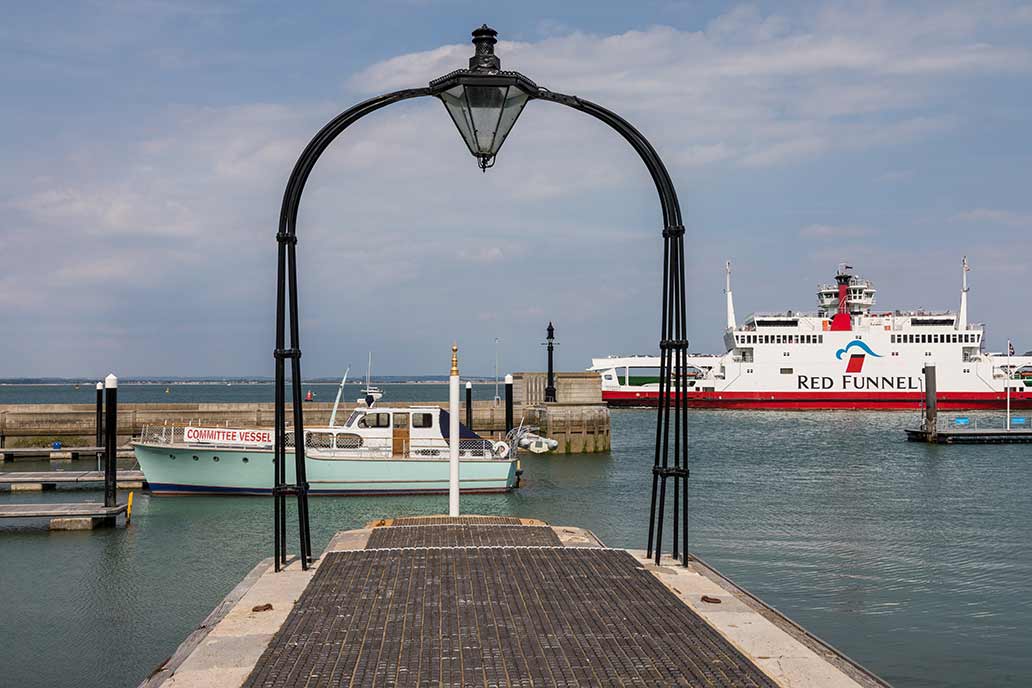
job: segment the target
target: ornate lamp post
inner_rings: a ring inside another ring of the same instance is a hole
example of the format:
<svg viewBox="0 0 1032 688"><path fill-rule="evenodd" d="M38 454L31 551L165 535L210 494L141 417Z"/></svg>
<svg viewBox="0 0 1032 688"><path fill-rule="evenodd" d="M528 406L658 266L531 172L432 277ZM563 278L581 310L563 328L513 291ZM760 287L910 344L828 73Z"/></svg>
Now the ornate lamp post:
<svg viewBox="0 0 1032 688"><path fill-rule="evenodd" d="M556 391L554 379L554 372L553 357L555 342L554 331L554 327L551 321L550 321L546 330L547 364L547 374L544 398L545 402L556 402Z"/></svg>
<svg viewBox="0 0 1032 688"><path fill-rule="evenodd" d="M297 500L301 564L306 569L311 559L308 501L309 487L305 472L296 255L298 210L305 184L319 157L336 137L360 118L398 101L427 96L441 99L468 148L484 172L493 165L500 148L529 100L540 100L568 106L606 123L631 145L640 156L655 184L662 208L664 252L662 300L660 388L647 550L660 561L668 478L673 478L672 555L686 557L687 531L687 408L681 385L671 388L670 380L686 380L686 350L683 225L675 189L666 168L648 140L622 117L592 102L545 89L519 73L502 70L499 58L494 54L497 32L485 25L473 31L474 54L466 67L431 81L427 87L407 89L381 95L353 106L326 124L307 145L295 165L284 192L278 231L278 267L275 362L276 366L274 488L275 559L277 571L287 560L286 531L286 499L293 495ZM293 471L288 482L285 378L287 360L291 366L293 427L292 436Z"/></svg>

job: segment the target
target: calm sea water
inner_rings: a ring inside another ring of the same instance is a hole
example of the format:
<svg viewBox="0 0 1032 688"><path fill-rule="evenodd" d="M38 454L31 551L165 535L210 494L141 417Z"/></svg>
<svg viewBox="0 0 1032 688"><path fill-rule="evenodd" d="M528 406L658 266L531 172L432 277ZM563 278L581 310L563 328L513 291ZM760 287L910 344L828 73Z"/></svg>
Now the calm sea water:
<svg viewBox="0 0 1032 688"><path fill-rule="evenodd" d="M728 576L897 686L1032 685L1032 451L1028 446L942 447L906 443L901 429L914 418L906 413L800 413L699 411L692 412L690 510L692 549ZM0 524L0 592L6 631L0 650L4 686L65 685L108 687L134 684L161 662L258 560L271 554L271 503L263 498L157 497L137 494L131 528L84 533L48 533L44 524ZM653 430L650 411L614 411L612 454L524 457L526 485L510 495L463 497L463 511L539 517L554 523L588 527L613 546L643 547L647 523ZM357 527L374 518L445 511L446 497L378 498L313 498L312 505L313 544L320 549L335 531ZM96 492L0 495L0 501L96 499ZM400 401L411 397L400 385L390 395Z"/></svg>
<svg viewBox="0 0 1032 688"><path fill-rule="evenodd" d="M122 383L119 387L119 402L124 403L171 403L274 402L274 387L272 383L250 384L185 384L171 385ZM0 404L95 404L96 394L95 385L80 385L78 390L72 384L52 385L0 385ZM444 383L423 383L419 384L385 383L379 385L385 392L384 402L392 398L398 401L448 401L448 386ZM315 401L333 403L340 384L320 383L314 384L304 383L303 392L312 391ZM492 400L495 395L495 384L473 384L473 400ZM353 402L360 397L364 383L346 383L342 401ZM504 386L499 384L498 392L504 399ZM291 393L289 385L287 389L288 398Z"/></svg>

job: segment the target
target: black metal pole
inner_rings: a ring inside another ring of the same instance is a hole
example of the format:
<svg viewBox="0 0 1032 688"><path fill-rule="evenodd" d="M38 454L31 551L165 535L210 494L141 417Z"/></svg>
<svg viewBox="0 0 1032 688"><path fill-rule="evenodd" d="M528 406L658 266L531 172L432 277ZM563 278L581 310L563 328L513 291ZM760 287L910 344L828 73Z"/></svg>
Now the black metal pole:
<svg viewBox="0 0 1032 688"><path fill-rule="evenodd" d="M116 493L117 483L116 462L117 456L117 377L112 374L105 379L104 402L106 416L105 423L105 452L106 456L105 469L105 492L104 503L106 507L115 507L117 497Z"/></svg>
<svg viewBox="0 0 1032 688"><path fill-rule="evenodd" d="M546 340L547 346L547 378L544 399L545 402L556 402L556 391L554 377L553 355L554 347L554 329L553 325L550 321L546 331L547 336Z"/></svg>
<svg viewBox="0 0 1032 688"><path fill-rule="evenodd" d="M506 434L514 428L513 398L513 379L511 373L505 376L505 428Z"/></svg>
<svg viewBox="0 0 1032 688"><path fill-rule="evenodd" d="M104 383L99 381L96 385L96 400L95 423L95 444L94 446L98 448L96 454L96 469L99 471L102 465L101 458L105 451L99 448L104 447L103 413L104 401Z"/></svg>
<svg viewBox="0 0 1032 688"><path fill-rule="evenodd" d="M473 430L473 412L472 389L472 382L467 381L465 388L465 396L466 410L465 408L466 424L467 428L471 431Z"/></svg>
<svg viewBox="0 0 1032 688"><path fill-rule="evenodd" d="M311 558L311 544L308 493L304 455L304 431L301 384L296 252L296 229L301 197L308 178L319 158L332 141L349 126L366 115L393 103L430 94L429 87L402 90L378 96L358 104L340 114L324 126L308 144L295 164L284 192L277 235L278 257L275 359L276 363L274 475L274 538L276 571L287 561L286 531L286 495L297 494L301 564L306 569ZM294 484L287 484L285 360L291 358L293 431L295 441L294 454ZM289 316L291 348L286 347L286 329ZM289 314L287 308L289 287Z"/></svg>

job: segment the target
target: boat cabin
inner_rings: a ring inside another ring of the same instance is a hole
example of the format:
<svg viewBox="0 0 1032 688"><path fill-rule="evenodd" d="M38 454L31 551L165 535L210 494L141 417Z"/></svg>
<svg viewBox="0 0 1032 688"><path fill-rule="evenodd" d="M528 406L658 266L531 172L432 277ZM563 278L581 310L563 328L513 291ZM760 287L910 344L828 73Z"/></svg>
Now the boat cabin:
<svg viewBox="0 0 1032 688"><path fill-rule="evenodd" d="M343 425L312 429L305 432L306 454L311 458L343 458L377 456L400 458L447 458L449 449L449 414L436 406L416 406L403 408L371 406L354 410ZM460 457L492 458L496 452L492 442L481 437L460 424Z"/></svg>

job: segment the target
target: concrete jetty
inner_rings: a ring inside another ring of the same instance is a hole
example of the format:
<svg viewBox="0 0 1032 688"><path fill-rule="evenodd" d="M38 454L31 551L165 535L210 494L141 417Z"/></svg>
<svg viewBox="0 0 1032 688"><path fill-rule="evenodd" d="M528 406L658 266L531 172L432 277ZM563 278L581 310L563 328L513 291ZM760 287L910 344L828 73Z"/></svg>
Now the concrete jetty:
<svg viewBox="0 0 1032 688"><path fill-rule="evenodd" d="M23 519L50 518L49 526L50 530L91 530L99 526L113 526L117 516L127 512L127 504L106 506L102 503L88 502L68 504L0 504L0 519Z"/></svg>
<svg viewBox="0 0 1032 688"><path fill-rule="evenodd" d="M362 529L338 533L308 572L295 563L273 574L270 560L260 563L164 664L140 685L147 688L201 686L598 686L602 685L864 687L888 685L695 558L686 567L665 558L658 567L641 552L608 548L587 529L550 526L540 521L502 517L406 517L375 522Z"/></svg>
<svg viewBox="0 0 1032 688"><path fill-rule="evenodd" d="M59 485L79 487L90 486L103 487L105 476L103 471L12 471L8 472L0 472L0 486L7 485L12 492L26 492L50 490L56 489ZM142 470L122 470L117 473L116 489L143 489L147 484Z"/></svg>

